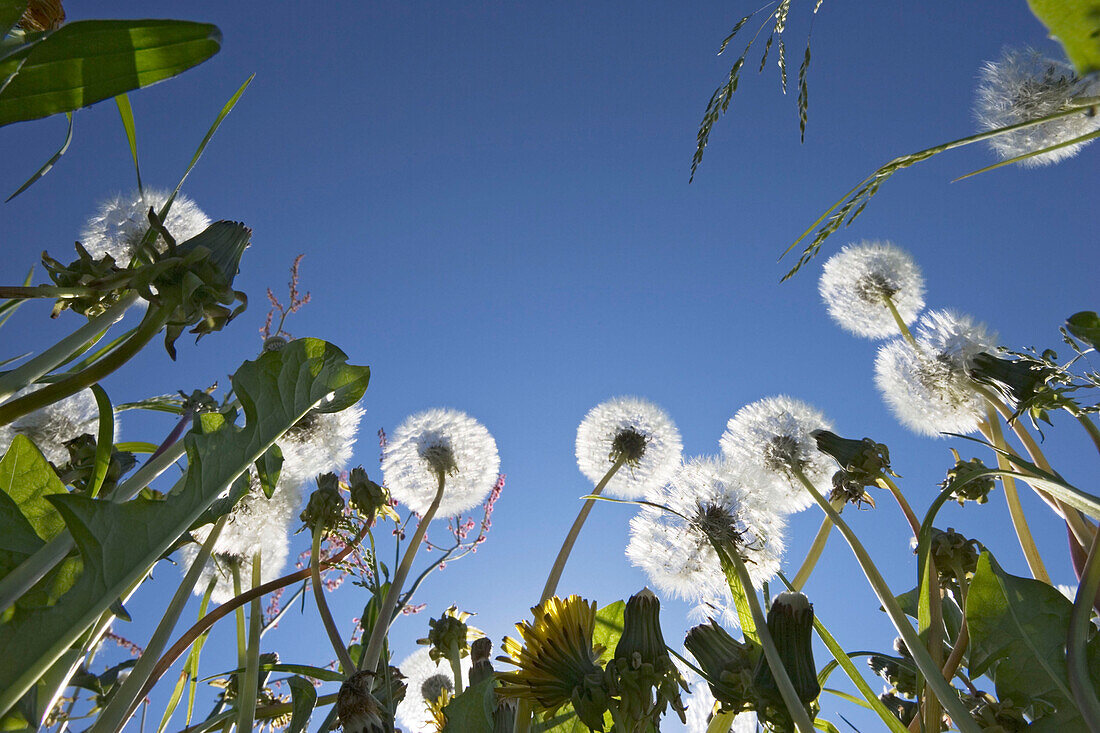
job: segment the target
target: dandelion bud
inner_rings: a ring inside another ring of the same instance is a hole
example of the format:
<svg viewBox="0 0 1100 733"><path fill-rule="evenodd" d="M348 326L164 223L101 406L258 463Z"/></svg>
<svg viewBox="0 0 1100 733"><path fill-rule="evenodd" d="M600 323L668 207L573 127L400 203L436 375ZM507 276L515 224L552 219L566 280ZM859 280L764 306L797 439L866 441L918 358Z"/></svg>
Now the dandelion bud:
<svg viewBox="0 0 1100 733"><path fill-rule="evenodd" d="M995 486L995 478L990 475L979 476L990 469L977 457L967 462L957 458L956 465L948 471L946 479L941 484L942 489L952 488L952 497L962 505L967 501L974 501L981 504L988 502L988 495Z"/></svg>
<svg viewBox="0 0 1100 733"><path fill-rule="evenodd" d="M345 733L384 733L393 728L391 720L387 726L386 712L371 692L371 685L374 674L368 671L358 671L343 682L337 696L336 712Z"/></svg>
<svg viewBox="0 0 1100 733"><path fill-rule="evenodd" d="M439 619L429 619L429 625L430 629L428 637L417 640L417 644L430 645L429 655L433 661L452 658L456 660L469 655L470 651L468 640L471 633L476 636L484 636L479 630L468 627L465 621L473 615L467 612L458 612L456 606L450 606Z"/></svg>
<svg viewBox="0 0 1100 733"><path fill-rule="evenodd" d="M268 336L264 341L262 349L264 352L273 351L281 351L289 342L285 337L278 335Z"/></svg>
<svg viewBox="0 0 1100 733"><path fill-rule="evenodd" d="M1048 385L1049 380L1057 376L1057 370L1041 361L1000 359L987 353L980 353L973 358L971 364L971 376L976 381L994 388L1011 404L1016 406L1018 413L1033 407L1042 407L1042 403L1046 397L1050 406L1060 406L1058 391Z"/></svg>
<svg viewBox="0 0 1100 733"><path fill-rule="evenodd" d="M687 687L669 656L660 626L660 602L650 589L646 588L628 599L624 612L624 630L615 651L613 665L608 666L619 687L622 711L632 721L650 717L656 721L670 703L683 722L685 709L679 694L679 685ZM656 701L652 698L655 689Z"/></svg>
<svg viewBox="0 0 1100 733"><path fill-rule="evenodd" d="M487 637L481 637L470 643L470 652L471 666L469 678L471 687L476 685L492 676L494 671L490 658L492 646L491 640Z"/></svg>
<svg viewBox="0 0 1100 733"><path fill-rule="evenodd" d="M886 692L879 696L880 700L893 715L898 718L901 723L908 726L917 714L919 707L918 703L914 701L904 699L891 692Z"/></svg>
<svg viewBox="0 0 1100 733"><path fill-rule="evenodd" d="M69 463L58 470L64 481L78 491L85 492L91 488L95 476L97 443L96 438L89 434L84 434L63 443L69 454ZM107 496L114 489L121 477L136 465L136 459L132 453L112 450L107 470L99 491L99 496Z"/></svg>
<svg viewBox="0 0 1100 733"><path fill-rule="evenodd" d="M988 731L992 733L1021 733L1031 727L1024 715L1024 710L1016 706L1011 699L995 700L986 695L983 698L977 699L971 708L971 716L981 727L983 732Z"/></svg>
<svg viewBox="0 0 1100 733"><path fill-rule="evenodd" d="M767 627L774 640L783 665L800 700L804 703L809 703L817 699L821 691L817 678L812 651L813 607L804 594L784 592L778 595L773 602L767 618ZM778 698L779 691L770 666L765 658L760 658L754 681L759 692L766 698Z"/></svg>
<svg viewBox="0 0 1100 733"><path fill-rule="evenodd" d="M891 687L892 692L908 697L916 697L917 687L916 675L911 666L902 664L898 658L876 654L868 657L868 663L873 672L887 682Z"/></svg>
<svg viewBox="0 0 1100 733"><path fill-rule="evenodd" d="M371 520L389 506L389 495L385 488L370 480L365 470L360 466L352 470L349 477L350 501L353 506L363 518Z"/></svg>
<svg viewBox="0 0 1100 733"><path fill-rule="evenodd" d="M340 494L338 477L331 472L317 477L318 489L312 493L306 508L300 515L300 519L311 528L319 522L323 528L331 528L340 520L345 504L344 499Z"/></svg>
<svg viewBox="0 0 1100 733"><path fill-rule="evenodd" d="M979 553L977 540L970 540L950 528L945 532L933 529L930 551L940 578L943 582L957 582L976 571Z"/></svg>
<svg viewBox="0 0 1100 733"><path fill-rule="evenodd" d="M755 700L753 684L753 672L761 655L761 649L750 641L739 642L712 620L707 624L696 626L689 631L684 642L685 647L695 658L706 676L708 685L715 698L726 711L740 711Z"/></svg>

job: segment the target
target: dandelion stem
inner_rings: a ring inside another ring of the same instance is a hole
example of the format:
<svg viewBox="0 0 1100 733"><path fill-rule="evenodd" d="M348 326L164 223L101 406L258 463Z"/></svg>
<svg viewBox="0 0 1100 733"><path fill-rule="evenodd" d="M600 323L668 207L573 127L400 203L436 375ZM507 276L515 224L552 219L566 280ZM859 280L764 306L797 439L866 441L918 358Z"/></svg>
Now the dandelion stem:
<svg viewBox="0 0 1100 733"><path fill-rule="evenodd" d="M758 638L783 700L797 729L802 733L811 733L814 729L806 710L794 688L771 635L748 571L741 557L736 551L730 552L720 546L715 546L723 563L731 563L744 590L756 627Z"/></svg>
<svg viewBox="0 0 1100 733"><path fill-rule="evenodd" d="M412 537L383 601L368 643L360 658L359 669L373 671L377 668L380 653L396 611L396 607L401 594L402 586L410 571L414 558L425 535L429 524L435 516L443 496L446 474L440 470L438 488L430 506L421 519Z"/></svg>
<svg viewBox="0 0 1100 733"><path fill-rule="evenodd" d="M246 629L243 605L236 606L235 615L236 623L238 668L244 668L246 663ZM240 574L240 564L238 558L232 558L229 562L232 576L234 595L238 597L242 594L242 586Z"/></svg>
<svg viewBox="0 0 1100 733"><path fill-rule="evenodd" d="M251 601L249 615L249 632L244 675L238 687L238 703L239 709L238 732L252 731L259 689L259 675L260 637L262 629L262 596L257 596ZM261 585L261 554L258 550L252 558L251 588Z"/></svg>
<svg viewBox="0 0 1100 733"><path fill-rule="evenodd" d="M1019 497L1013 476L1003 475L1002 482L1006 501L1018 540L1030 570L1034 578L1050 585L1051 581L1028 525ZM987 420L981 430L984 436L992 443L1003 450L1007 448L1002 431L991 406L987 405ZM998 451L997 456L998 467L1002 470L1010 470L1011 466L1007 458Z"/></svg>
<svg viewBox="0 0 1100 733"><path fill-rule="evenodd" d="M461 654L457 643L451 643L446 655L451 668L454 680L454 695L456 696L462 693L464 688L463 681L461 661Z"/></svg>
<svg viewBox="0 0 1100 733"><path fill-rule="evenodd" d="M1098 451L1100 453L1100 430L1088 414L1082 413L1077 416L1077 418L1089 435Z"/></svg>
<svg viewBox="0 0 1100 733"><path fill-rule="evenodd" d="M729 733L737 713L729 712L714 712L707 727L706 733Z"/></svg>
<svg viewBox="0 0 1100 733"><path fill-rule="evenodd" d="M595 498L589 498L585 502L567 535L552 567L543 590L540 602L545 601L554 596L566 563L577 538L595 502ZM628 456L621 454L615 461L591 493L592 497L599 496L610 480L626 461Z"/></svg>
<svg viewBox="0 0 1100 733"><path fill-rule="evenodd" d="M1094 602L1100 583L1100 532L1092 542L1071 613L1067 645L1067 660L1070 687L1078 707L1090 730L1095 731L1100 730L1100 704L1090 679L1086 646Z"/></svg>
<svg viewBox="0 0 1100 733"><path fill-rule="evenodd" d="M902 318L891 296L883 294L883 299L887 307L895 321L901 334L910 345L919 352L920 348L917 343L910 330Z"/></svg>
<svg viewBox="0 0 1100 733"><path fill-rule="evenodd" d="M350 675L356 667L344 644L327 603L324 592L324 587L321 582L319 566L321 540L324 534L324 518L320 517L314 522L310 561L311 583L315 600L327 634L341 666L346 674Z"/></svg>
<svg viewBox="0 0 1100 733"><path fill-rule="evenodd" d="M797 591L802 590L816 566L819 559L823 552L834 525L831 519L827 515L823 520L820 528L812 543L804 561L792 581L793 588ZM841 512L845 501L841 499L836 499L831 502L834 509Z"/></svg>
<svg viewBox="0 0 1100 733"><path fill-rule="evenodd" d="M887 488L894 497L911 527L915 536L919 535L920 527L920 522L900 489L893 480L884 474L881 474L877 480L880 486Z"/></svg>
<svg viewBox="0 0 1100 733"><path fill-rule="evenodd" d="M847 524L818 491L801 470L795 468L795 475L826 514L830 517L847 541L883 608L896 628L922 674L938 699L943 703L952 719L962 733L980 733L954 688L944 679L940 665L935 664L921 640L898 604L894 595L859 539Z"/></svg>

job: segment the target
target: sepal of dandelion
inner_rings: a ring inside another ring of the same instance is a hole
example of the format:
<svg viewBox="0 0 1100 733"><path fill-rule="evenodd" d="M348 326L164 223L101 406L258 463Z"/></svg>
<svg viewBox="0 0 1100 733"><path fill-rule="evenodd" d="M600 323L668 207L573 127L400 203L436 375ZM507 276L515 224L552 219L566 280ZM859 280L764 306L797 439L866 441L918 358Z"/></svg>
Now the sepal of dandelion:
<svg viewBox="0 0 1100 733"><path fill-rule="evenodd" d="M790 278L817 255L825 241L842 227L849 226L861 213L883 184L898 171L924 161L940 153L975 143L1066 116L1082 113L1088 107L1080 105L1081 100L1057 112L1031 120L979 133L938 145L910 154L897 157L882 166L861 181L838 201L823 213L780 255L780 260L813 233L815 237L806 245L794 266L781 278L781 282ZM975 175L1027 157L1044 153L1058 147L1079 143L1100 135L1100 130L1075 139L984 168L969 175ZM807 46L807 54L803 64L808 66L809 50Z"/></svg>

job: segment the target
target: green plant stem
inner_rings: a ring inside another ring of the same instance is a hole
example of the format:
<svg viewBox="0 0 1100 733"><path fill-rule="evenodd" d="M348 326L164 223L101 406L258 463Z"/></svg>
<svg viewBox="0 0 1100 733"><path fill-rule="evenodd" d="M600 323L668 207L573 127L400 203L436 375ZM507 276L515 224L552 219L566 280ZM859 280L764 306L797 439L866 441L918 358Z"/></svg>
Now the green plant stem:
<svg viewBox="0 0 1100 733"><path fill-rule="evenodd" d="M715 547L722 550L719 555L721 561L731 563L744 590L756 627L758 638L783 700L799 733L811 733L814 729L806 710L791 682L767 625L766 618L762 610L749 574L744 562L737 552L727 552L723 548ZM830 507L838 519L838 514Z"/></svg>
<svg viewBox="0 0 1100 733"><path fill-rule="evenodd" d="M238 703L239 707L238 732L252 731L259 685L259 659L261 643L260 636L263 623L262 596L257 596L251 601L249 615L249 630L246 655L245 673L238 687ZM252 561L251 588L261 585L261 552L257 551L253 556Z"/></svg>
<svg viewBox="0 0 1100 733"><path fill-rule="evenodd" d="M125 364L159 333L170 316L166 309L150 310L134 335L112 352L86 369L0 406L0 425L6 425L22 416L72 395L100 381Z"/></svg>
<svg viewBox="0 0 1100 733"><path fill-rule="evenodd" d="M437 492L427 511L420 520L385 596L368 643L360 658L359 670L376 670L381 651L394 616L403 584L410 571L414 558L443 497L446 475L440 472Z"/></svg>
<svg viewBox="0 0 1100 733"><path fill-rule="evenodd" d="M0 580L0 614L9 608L36 583L66 557L75 546L72 536L67 530L63 530ZM152 458L112 492L112 501L121 502L132 498L183 455L185 451L182 441L173 444L158 456Z"/></svg>
<svg viewBox="0 0 1100 733"><path fill-rule="evenodd" d="M962 733L981 733L979 728L972 721L966 708L962 703L956 691L943 677L940 665L935 664L897 602L895 597L871 558L854 532L817 490L802 471L795 469L796 476L826 514L830 517L847 541L881 604L905 643L919 669Z"/></svg>
<svg viewBox="0 0 1100 733"><path fill-rule="evenodd" d="M920 522L912 508L909 504L901 490L891 478L885 474L881 474L878 479L879 485L888 489L894 497L906 519L910 525L915 536L919 535L920 527Z"/></svg>
<svg viewBox="0 0 1100 733"><path fill-rule="evenodd" d="M965 576L965 571L959 572L956 568L956 575L960 589L960 599L963 615L958 635L943 669L944 679L951 680L957 670L969 643L969 634L967 618L965 612L968 593L968 582Z"/></svg>
<svg viewBox="0 0 1100 733"><path fill-rule="evenodd" d="M896 323L901 334L910 345L920 352L920 348L908 327L898 311L896 305L891 297L887 295L882 298Z"/></svg>
<svg viewBox="0 0 1100 733"><path fill-rule="evenodd" d="M1088 414L1083 413L1076 416L1079 422L1080 422L1090 437L1098 452L1100 452L1100 430Z"/></svg>
<svg viewBox="0 0 1100 733"><path fill-rule="evenodd" d="M96 296L101 291L95 288L85 287L64 287L44 285L37 286L0 286L0 298L11 299L82 297Z"/></svg>
<svg viewBox="0 0 1100 733"><path fill-rule="evenodd" d="M324 533L324 518L319 518L314 522L310 563L311 583L315 600L326 631L341 666L349 676L356 667L345 646L333 618L325 598L323 585L320 577L319 564L321 540Z"/></svg>
<svg viewBox="0 0 1100 733"><path fill-rule="evenodd" d="M454 680L454 695L456 696L462 693L464 688L461 661L461 654L459 649L457 643L452 643L447 651L447 658L451 668Z"/></svg>
<svg viewBox="0 0 1100 733"><path fill-rule="evenodd" d="M243 605L238 605L234 612L236 624L237 644L237 657L238 669L242 669L246 666L247 652L246 626ZM232 577L234 596L239 598L242 594L242 585L240 575L240 563L236 558L232 558L229 562ZM241 689L238 684L238 693Z"/></svg>
<svg viewBox="0 0 1100 733"><path fill-rule="evenodd" d="M220 713L198 724L183 729L178 733L203 733L227 721L231 721L237 715L236 711L231 709ZM256 709L254 720L268 720L281 717L293 712L293 702L288 702L264 706ZM317 698L316 707L321 707L335 703L339 693L332 693Z"/></svg>
<svg viewBox="0 0 1100 733"><path fill-rule="evenodd" d="M545 583L540 602L545 601L554 596L565 566L577 538L596 500L590 497L585 502L565 538ZM626 461L626 456L621 454L593 490L591 497L599 496L607 484Z"/></svg>
<svg viewBox="0 0 1100 733"><path fill-rule="evenodd" d="M121 686L115 690L108 705L103 709L91 729L91 733L106 733L121 730L134 713L141 700L138 694L165 646L209 558L213 548L229 516L224 514L214 525L176 591L141 656Z"/></svg>
<svg viewBox="0 0 1100 733"><path fill-rule="evenodd" d="M715 712L712 716L707 728L706 733L729 733L731 727L737 714L730 712Z"/></svg>
<svg viewBox="0 0 1100 733"><path fill-rule="evenodd" d="M1094 601L1100 585L1100 532L1091 545L1074 602L1071 614L1067 643L1067 660L1070 687L1078 707L1090 730L1095 733L1100 730L1100 702L1097 698L1089 672L1087 644Z"/></svg>
<svg viewBox="0 0 1100 733"><path fill-rule="evenodd" d="M137 293L131 293L109 308L102 314L91 319L84 325L23 365L0 376L0 400L5 400L20 389L34 382L98 339L101 334L123 318L127 309L139 299Z"/></svg>
<svg viewBox="0 0 1100 733"><path fill-rule="evenodd" d="M796 591L801 591L807 582L822 554L834 525L831 519L827 515L823 520L820 528L813 541L801 566L792 581L792 585ZM841 499L831 501L832 506L839 513L842 509L845 502Z"/></svg>
<svg viewBox="0 0 1100 733"><path fill-rule="evenodd" d="M1050 585L1051 581L1031 532L1021 505L1014 478L1010 476L1001 476L1006 501L1015 532L1031 573L1034 578ZM987 404L987 419L983 431L984 437L1002 450L1006 450L1007 446L999 423L992 407ZM1007 458L998 451L997 456L998 467L1003 470L1011 470L1011 465Z"/></svg>

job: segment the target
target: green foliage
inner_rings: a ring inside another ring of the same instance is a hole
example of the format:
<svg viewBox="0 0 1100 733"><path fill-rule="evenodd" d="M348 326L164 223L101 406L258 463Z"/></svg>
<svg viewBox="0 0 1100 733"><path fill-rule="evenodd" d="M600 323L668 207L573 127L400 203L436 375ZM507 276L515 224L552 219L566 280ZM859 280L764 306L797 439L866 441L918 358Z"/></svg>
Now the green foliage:
<svg viewBox="0 0 1100 733"><path fill-rule="evenodd" d="M1071 334L1079 339L1088 343L1092 348L1100 350L1100 317L1095 311L1083 311L1070 316L1066 322L1066 328Z"/></svg>
<svg viewBox="0 0 1100 733"><path fill-rule="evenodd" d="M494 691L496 680L490 677L466 689L447 704L443 710L445 721L444 733L468 732L473 733L493 731L493 713L496 702Z"/></svg>
<svg viewBox="0 0 1100 733"><path fill-rule="evenodd" d="M1028 5L1032 11L1062 45L1068 57L1080 76L1100 70L1100 0L1028 0Z"/></svg>
<svg viewBox="0 0 1100 733"><path fill-rule="evenodd" d="M221 33L214 25L173 20L89 20L70 23L53 32L27 34L25 43L8 42L0 56L0 79L8 79L0 94L0 125L71 111L174 76L206 60L220 49Z"/></svg>
<svg viewBox="0 0 1100 733"><path fill-rule="evenodd" d="M301 733L307 725L317 702L317 696L316 691L312 683L300 676L295 676L286 681L290 688L292 697L292 717L285 733Z"/></svg>
<svg viewBox="0 0 1100 733"><path fill-rule="evenodd" d="M1066 641L1072 605L1059 591L1042 582L1010 575L1004 572L989 552L980 557L977 570L971 583L966 609L971 639L969 670L972 679L987 673L994 682L1000 701L1010 700L1049 730L1062 730L1084 728L1069 686L1066 663ZM1089 655L1094 660L1098 650L1095 644L1090 644ZM1050 727L1055 720L1060 727Z"/></svg>
<svg viewBox="0 0 1100 733"><path fill-rule="evenodd" d="M0 668L0 710L7 710L49 665L62 654L112 603L143 578L152 564L217 498L220 493L261 457L271 444L311 409L323 404L325 410L340 409L358 400L366 389L370 369L346 364L345 354L327 342L309 338L296 340L280 351L263 353L258 359L244 363L232 378L233 390L243 408L246 423L240 427L227 423L210 433L192 432L185 437L188 460L188 472L164 502L141 498L121 504L68 494L52 497L81 553L86 569L60 605L31 614L0 627L0 656L22 660L19 669Z"/></svg>

